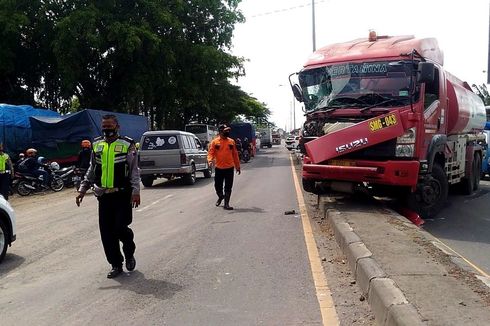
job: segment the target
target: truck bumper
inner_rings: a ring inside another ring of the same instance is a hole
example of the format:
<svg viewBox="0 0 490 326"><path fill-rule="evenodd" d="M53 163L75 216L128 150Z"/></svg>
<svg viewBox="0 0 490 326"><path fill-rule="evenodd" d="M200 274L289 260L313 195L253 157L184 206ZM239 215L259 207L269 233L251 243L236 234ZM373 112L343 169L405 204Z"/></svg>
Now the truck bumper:
<svg viewBox="0 0 490 326"><path fill-rule="evenodd" d="M400 186L409 186L413 187L417 184L419 172L419 167L420 163L417 161L387 161L383 162L373 161L355 161L348 166L338 165L308 164L306 161L303 165L302 175L304 179L320 181L325 180L337 180L362 183L367 182L377 184Z"/></svg>

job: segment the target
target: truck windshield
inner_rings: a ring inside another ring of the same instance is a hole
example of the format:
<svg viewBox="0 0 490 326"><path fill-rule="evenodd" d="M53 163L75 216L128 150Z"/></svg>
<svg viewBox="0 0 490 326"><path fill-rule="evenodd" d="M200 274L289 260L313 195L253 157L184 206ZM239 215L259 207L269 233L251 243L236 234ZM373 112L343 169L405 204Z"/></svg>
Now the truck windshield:
<svg viewBox="0 0 490 326"><path fill-rule="evenodd" d="M310 112L327 108L339 109L349 107L374 107L379 104L385 107L406 105L410 104L410 75L416 73L411 61L378 61L376 62L359 62L335 64L300 72L299 81L303 91L306 110ZM414 95L414 103L418 98L418 90Z"/></svg>
<svg viewBox="0 0 490 326"><path fill-rule="evenodd" d="M186 131L195 134L200 134L207 133L207 125L186 125L185 130Z"/></svg>

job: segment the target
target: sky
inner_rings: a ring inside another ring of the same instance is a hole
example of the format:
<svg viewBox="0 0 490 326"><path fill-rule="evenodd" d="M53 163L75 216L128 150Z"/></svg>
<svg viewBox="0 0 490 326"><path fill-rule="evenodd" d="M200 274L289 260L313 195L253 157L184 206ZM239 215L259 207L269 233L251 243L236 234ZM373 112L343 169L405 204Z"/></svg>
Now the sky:
<svg viewBox="0 0 490 326"><path fill-rule="evenodd" d="M469 84L485 84L488 58L489 20L489 0L446 1L442 0L414 0L410 1L384 0L316 0L316 49L329 44L347 41L358 38L367 37L370 29L375 30L378 35L413 35L417 37L436 37L444 54L444 68ZM272 112L271 120L279 127L288 130L293 128L292 108L294 103L297 129L305 119L301 103L295 101L289 85L288 76L292 73L299 71L313 51L312 32L312 13L311 0L243 0L239 7L246 19L245 23L236 25L233 43L232 54L246 58L245 68L246 76L239 79L238 83L242 88L260 101L265 102Z"/></svg>

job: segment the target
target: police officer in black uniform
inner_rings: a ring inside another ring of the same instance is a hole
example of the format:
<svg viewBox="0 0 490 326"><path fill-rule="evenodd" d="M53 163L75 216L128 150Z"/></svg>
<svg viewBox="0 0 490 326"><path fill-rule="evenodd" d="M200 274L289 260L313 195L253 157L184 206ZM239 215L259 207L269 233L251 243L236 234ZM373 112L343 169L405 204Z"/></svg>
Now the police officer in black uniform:
<svg viewBox="0 0 490 326"><path fill-rule="evenodd" d="M132 209L140 206L140 177L134 140L127 137L121 137L118 132L119 126L116 116L112 115L105 115L102 119L102 131L105 136L94 139L90 166L80 187L76 202L79 207L86 192L92 185L96 196L99 202L99 226L104 250L108 261L113 267L106 277L111 278L117 277L123 271L122 266L124 259L120 249L120 241L123 245L123 249L127 271L135 270L136 262L134 256L135 248L134 235L129 226L132 221Z"/></svg>

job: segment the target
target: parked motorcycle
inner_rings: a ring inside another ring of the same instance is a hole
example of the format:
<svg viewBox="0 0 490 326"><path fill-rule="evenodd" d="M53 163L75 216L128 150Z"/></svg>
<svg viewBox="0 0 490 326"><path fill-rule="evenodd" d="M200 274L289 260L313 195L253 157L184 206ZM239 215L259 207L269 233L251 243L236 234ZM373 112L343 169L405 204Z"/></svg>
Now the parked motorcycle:
<svg viewBox="0 0 490 326"><path fill-rule="evenodd" d="M36 192L40 192L46 189L43 183L42 177L38 177L31 175L27 173L21 173L20 179L17 188L17 193L22 196L26 196L32 193ZM55 173L56 171L60 170L59 163L53 162L48 165L43 166L44 170L48 172L50 180L49 184L49 188L56 192L61 191L64 187L64 183L60 176Z"/></svg>
<svg viewBox="0 0 490 326"><path fill-rule="evenodd" d="M74 186L77 179L75 172L76 169L75 166L68 166L70 167L65 167L59 170L55 170L54 173L62 179L65 187L72 187Z"/></svg>

